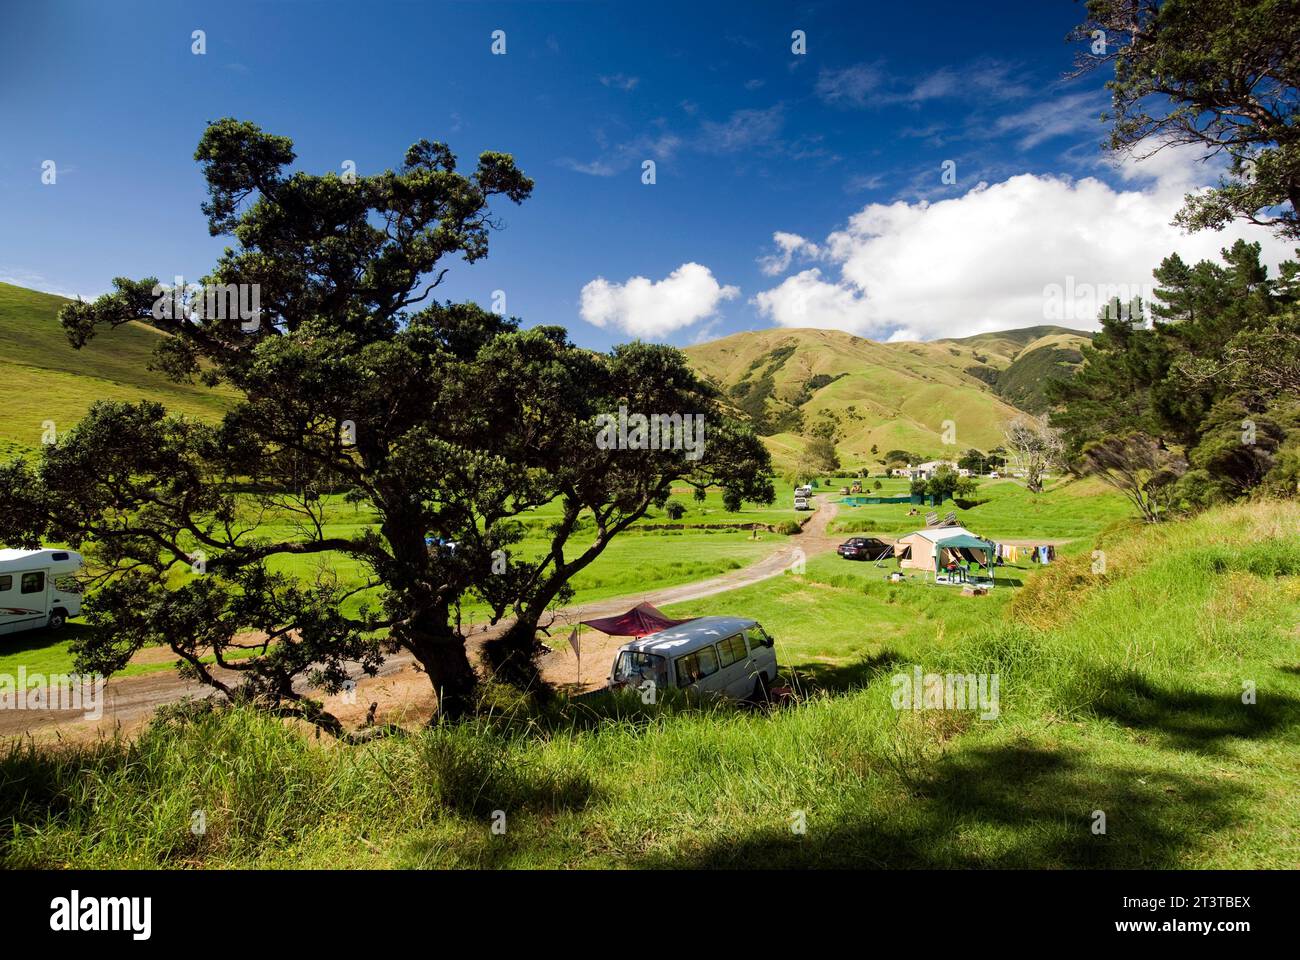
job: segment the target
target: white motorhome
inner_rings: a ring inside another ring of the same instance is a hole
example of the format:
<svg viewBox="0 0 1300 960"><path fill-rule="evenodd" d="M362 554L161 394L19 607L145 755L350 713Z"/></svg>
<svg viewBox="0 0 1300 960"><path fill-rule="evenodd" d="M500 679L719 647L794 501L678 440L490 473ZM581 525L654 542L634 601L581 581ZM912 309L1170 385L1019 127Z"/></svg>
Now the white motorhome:
<svg viewBox="0 0 1300 960"><path fill-rule="evenodd" d="M83 566L83 556L73 551L49 549L33 550L3 549L0 553L0 635L44 627L58 629L65 625L67 618L80 615L80 589L74 578Z"/></svg>
<svg viewBox="0 0 1300 960"><path fill-rule="evenodd" d="M610 686L640 688L648 680L658 688L672 687L742 699L749 698L764 699L777 675L777 664L773 641L756 620L727 616L705 616L624 644L616 654L610 676Z"/></svg>

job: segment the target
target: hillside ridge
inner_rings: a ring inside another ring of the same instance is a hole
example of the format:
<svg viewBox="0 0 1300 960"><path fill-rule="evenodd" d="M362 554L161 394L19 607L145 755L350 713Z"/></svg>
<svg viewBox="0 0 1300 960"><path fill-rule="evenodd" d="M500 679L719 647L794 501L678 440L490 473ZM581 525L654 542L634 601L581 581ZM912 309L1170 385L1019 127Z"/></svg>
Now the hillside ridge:
<svg viewBox="0 0 1300 960"><path fill-rule="evenodd" d="M740 332L684 349L693 365L728 396L764 437L779 467L788 468L799 461L812 432L830 433L844 465L874 467L888 450L906 450L922 455L948 457L972 447L987 450L1002 443L1002 426L1023 411L1040 413L1047 408L1042 388L1049 377L1066 376L1083 357L1078 348L1091 339L1086 333L1052 325L930 341L879 342L842 331L813 328L776 328Z"/></svg>
<svg viewBox="0 0 1300 960"><path fill-rule="evenodd" d="M1041 413L1047 406L1041 390L1047 376L1067 373L1082 359L1078 348L1089 340L1089 334L1052 324L928 341L879 342L839 330L782 327L739 332L684 349L695 369L720 388L765 437L779 469L799 461L813 429L831 433L845 466L873 465L886 451L900 449L944 457L973 446L985 450L1000 444L1002 425L1022 410ZM172 411L211 420L218 418L229 399L225 391L172 382L149 366L159 332L139 322L103 332L80 351L68 344L56 317L66 298L0 282L0 397L7 415L0 424L0 454L38 447L48 420L61 431L79 420L95 399L159 400Z"/></svg>

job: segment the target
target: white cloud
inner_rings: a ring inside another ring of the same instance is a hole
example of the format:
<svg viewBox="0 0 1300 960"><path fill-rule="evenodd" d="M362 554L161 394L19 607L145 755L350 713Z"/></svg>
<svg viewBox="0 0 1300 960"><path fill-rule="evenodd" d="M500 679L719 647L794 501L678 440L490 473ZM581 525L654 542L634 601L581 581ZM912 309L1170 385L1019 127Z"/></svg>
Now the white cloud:
<svg viewBox="0 0 1300 960"><path fill-rule="evenodd" d="M733 112L725 122L704 121L701 125L699 148L710 153L728 153L751 148L772 141L780 131L784 121L784 106L779 103L767 109L742 109Z"/></svg>
<svg viewBox="0 0 1300 960"><path fill-rule="evenodd" d="M1040 101L1019 112L998 117L991 130L994 135L1021 134L1017 144L1021 149L1030 149L1049 139L1062 136L1069 136L1100 129L1099 118L1108 101L1093 90Z"/></svg>
<svg viewBox="0 0 1300 960"><path fill-rule="evenodd" d="M1018 78L1019 70L1012 64L994 60L982 59L957 67L943 67L931 73L911 77L891 76L878 64L859 63L842 69L822 68L813 90L822 102L830 106L856 108L902 104L914 105L945 98L1011 99L1029 95L1031 87Z"/></svg>
<svg viewBox="0 0 1300 960"><path fill-rule="evenodd" d="M785 107L781 102L765 109L744 109L733 111L725 121L702 120L696 132L681 136L665 129L662 121L656 124L660 129L659 133L641 135L626 141L611 144L600 130L596 137L600 152L593 160L585 162L569 156L558 158L555 163L574 172L595 176L610 177L619 174L651 157L661 162L672 160L681 149L715 155L735 153L763 147L771 149L789 149L794 157L820 156L824 151L810 150L799 142L787 145L777 139L785 120ZM681 108L692 117L699 112L698 104L682 100Z"/></svg>
<svg viewBox="0 0 1300 960"><path fill-rule="evenodd" d="M957 337L987 331L1036 325L1053 320L1076 328L1096 329L1095 312L1069 309L1064 317L1047 317L1051 285L1101 291L1150 288L1152 270L1174 250L1189 262L1211 259L1238 237L1261 242L1263 259L1273 267L1291 254L1289 248L1266 231L1247 224L1234 224L1222 231L1185 235L1169 223L1187 191L1212 179L1214 171L1197 165L1185 154L1119 167L1119 190L1093 177L1081 179L1023 174L992 185L981 184L960 197L936 202L868 204L820 245L828 261L839 266L839 277L824 276L820 269L805 270L752 299L760 314L778 325L840 329L880 339Z"/></svg>
<svg viewBox="0 0 1300 960"><path fill-rule="evenodd" d="M780 231L773 233L773 240L779 249L777 253L758 257L758 262L763 273L773 277L788 270L795 255L814 259L822 255L822 251L816 244L797 234Z"/></svg>
<svg viewBox="0 0 1300 960"><path fill-rule="evenodd" d="M585 163L567 157L557 160L558 164L574 172L595 176L611 177L625 168L625 165L617 165L611 162L598 159Z"/></svg>
<svg viewBox="0 0 1300 960"><path fill-rule="evenodd" d="M604 86L625 91L631 91L639 84L639 78L635 76L630 76L620 73L609 75L603 75L598 78Z"/></svg>
<svg viewBox="0 0 1300 960"><path fill-rule="evenodd" d="M852 107L863 107L868 105L873 94L877 93L886 81L885 73L876 65L858 64L838 70L824 68L820 71L815 87L816 94L823 102L833 106Z"/></svg>
<svg viewBox="0 0 1300 960"><path fill-rule="evenodd" d="M707 267L690 261L681 265L663 280L653 281L645 277L633 277L621 284L598 278L587 283L581 291L580 312L583 319L601 328L613 327L637 337L661 337L713 315L722 301L735 298L741 293L738 287L720 285Z"/></svg>
<svg viewBox="0 0 1300 960"><path fill-rule="evenodd" d="M557 164L572 171L593 176L612 177L634 166L639 166L645 159L652 158L660 162L670 161L682 144L682 139L670 133L662 133L656 136L643 136L608 149L600 156L589 162L582 162L570 157L558 158Z"/></svg>
<svg viewBox="0 0 1300 960"><path fill-rule="evenodd" d="M885 177L880 174L859 174L853 176L844 184L845 193L855 193L878 189L885 183Z"/></svg>
<svg viewBox="0 0 1300 960"><path fill-rule="evenodd" d="M760 293L753 299L761 314L773 319L782 326L827 328L859 333L875 324L874 306L849 286L823 280L820 268L810 268L788 278L775 288Z"/></svg>

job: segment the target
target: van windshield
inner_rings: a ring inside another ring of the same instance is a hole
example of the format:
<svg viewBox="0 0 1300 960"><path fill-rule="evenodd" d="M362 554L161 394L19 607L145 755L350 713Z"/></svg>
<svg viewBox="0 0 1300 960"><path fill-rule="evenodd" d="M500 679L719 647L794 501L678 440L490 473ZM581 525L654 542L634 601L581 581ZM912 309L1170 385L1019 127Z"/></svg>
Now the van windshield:
<svg viewBox="0 0 1300 960"><path fill-rule="evenodd" d="M623 651L616 662L613 677L615 683L628 682L635 686L647 680L651 680L657 688L667 687L666 660L662 656L635 651Z"/></svg>

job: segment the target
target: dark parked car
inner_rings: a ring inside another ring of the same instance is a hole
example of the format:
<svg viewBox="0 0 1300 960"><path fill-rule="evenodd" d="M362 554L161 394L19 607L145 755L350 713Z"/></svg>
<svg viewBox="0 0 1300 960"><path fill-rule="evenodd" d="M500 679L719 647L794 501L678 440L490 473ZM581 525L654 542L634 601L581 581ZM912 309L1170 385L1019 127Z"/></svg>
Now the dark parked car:
<svg viewBox="0 0 1300 960"><path fill-rule="evenodd" d="M841 544L837 550L840 556L846 559L861 560L874 560L884 556L893 556L893 546L876 538L854 537Z"/></svg>

